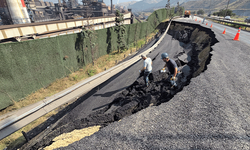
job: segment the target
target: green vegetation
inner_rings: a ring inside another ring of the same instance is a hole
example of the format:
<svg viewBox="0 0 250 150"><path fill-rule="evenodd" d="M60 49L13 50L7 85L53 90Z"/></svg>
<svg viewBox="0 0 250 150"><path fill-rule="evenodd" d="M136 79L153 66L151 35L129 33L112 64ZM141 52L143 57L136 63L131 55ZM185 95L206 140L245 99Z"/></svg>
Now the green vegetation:
<svg viewBox="0 0 250 150"><path fill-rule="evenodd" d="M222 24L233 27L237 29L238 29L240 26L242 31L243 30L250 31L250 28L243 26L233 24L229 23L227 23L223 22L210 19L208 19L208 20L218 23ZM242 22L241 22L237 22L241 24L247 24ZM235 22L234 21L234 23L235 23Z"/></svg>
<svg viewBox="0 0 250 150"><path fill-rule="evenodd" d="M117 46L118 52L125 51L127 49L127 45L125 40L126 36L126 28L124 24L123 25L124 19L122 12L121 14L119 10L116 10L116 17L115 22L116 20L116 26L115 30L117 33L117 44L118 44Z"/></svg>
<svg viewBox="0 0 250 150"><path fill-rule="evenodd" d="M243 30L244 28L246 31L250 31L248 30L250 29L244 26L236 25L228 23L225 23L225 25L233 27L237 29L240 28Z"/></svg>
<svg viewBox="0 0 250 150"><path fill-rule="evenodd" d="M177 6L175 10L175 14L178 16L184 15L185 8L180 6L179 7L179 3L178 1Z"/></svg>
<svg viewBox="0 0 250 150"><path fill-rule="evenodd" d="M117 48L117 32L115 31L115 27L92 31L91 28L85 29L80 33L60 36L51 38L14 43L0 44L0 70L2 70L0 80L0 100L1 104L0 109L0 115L42 100L46 97L51 96L77 83L82 80L94 75L114 66L126 56L134 52L148 42L149 40L154 38L155 34L159 30L155 30L160 23L167 18L169 18L171 13L174 15L174 7L171 10L161 9L154 12L148 17L147 22L125 25L126 33L125 42L130 48L127 50L118 53ZM5 148L6 146L15 145L23 142L23 139L21 131L27 132L34 128L65 107L66 106L61 106L31 123L4 139L0 141L0 148ZM93 50L96 52L93 58Z"/></svg>
<svg viewBox="0 0 250 150"><path fill-rule="evenodd" d="M184 7L179 7L177 12L176 15L179 16L184 15L184 11L185 11Z"/></svg>
<svg viewBox="0 0 250 150"><path fill-rule="evenodd" d="M88 40L91 53L92 61L93 64L95 59L96 59L98 51L97 51L96 36L96 32L93 30L84 28L82 31L82 33L86 40ZM86 46L88 46L87 44Z"/></svg>
<svg viewBox="0 0 250 150"><path fill-rule="evenodd" d="M90 77L96 74L97 71L92 69L90 69L86 72L88 72L88 74Z"/></svg>
<svg viewBox="0 0 250 150"><path fill-rule="evenodd" d="M45 88L58 79L68 76L69 74L78 70L91 63L101 56L111 53L117 49L122 50L127 49L127 45L136 42L140 39L144 38L149 34L153 32L160 22L170 16L170 10L160 9L155 11L148 17L147 22L119 26L93 31L91 28L87 29L84 28L82 32L77 34L62 35L57 37L33 40L21 42L0 44L0 70L2 70L0 80L0 110L12 105L28 96L30 94L42 88ZM77 80L76 76L73 80Z"/></svg>
<svg viewBox="0 0 250 150"><path fill-rule="evenodd" d="M125 25L126 33L125 41L128 46L129 44L130 49L123 52L118 53L117 48L117 33L114 27L93 31L90 29L83 29L81 33L66 35L50 38L33 40L15 43L0 44L0 68L1 72L0 83L0 115L24 107L42 100L46 97L51 96L77 83L82 80L94 75L114 66L126 56L135 52L138 48L142 46L150 39L154 38L155 28L164 20L170 17L170 11L165 9L161 9L154 12L148 17L147 22ZM62 109L66 106L60 106L59 108L43 116L2 140L0 142L0 148L5 148L11 144L15 145L23 142L23 139L21 131L27 132L45 121L51 116L57 113L59 109ZM173 15L175 9L171 9Z"/></svg>
<svg viewBox="0 0 250 150"><path fill-rule="evenodd" d="M136 47L141 48L144 44L145 46L145 41L143 40L139 41L138 41L136 45Z"/></svg>
<svg viewBox="0 0 250 150"><path fill-rule="evenodd" d="M34 99L38 101L44 99L44 97L48 97L65 89L77 83L82 80L101 72L114 66L120 61L124 59L124 56L127 56L136 52L141 45L150 41L149 39L153 39L153 38L158 31L157 29L147 36L148 40L142 39L139 40L135 43L131 43L129 49L123 52L119 53L117 51L109 52L111 53L105 55L98 58L94 61L95 63L91 63L83 67L77 71L73 72L66 77L64 78L58 79L54 82L50 84L47 88L43 88L25 98L24 100L17 102L16 103L21 106L27 106L29 102L30 103L35 103ZM8 146L8 149L13 149L19 145L24 143L25 141L24 137L22 135L21 131L23 131L27 132L45 121L50 117L55 114L61 109L67 106L65 105L57 109L51 112L31 123L19 130L2 140L0 142L0 149L3 149ZM11 110L15 107L11 106L4 110ZM0 112L0 115L4 113L5 112ZM140 43L142 44L137 44Z"/></svg>
<svg viewBox="0 0 250 150"><path fill-rule="evenodd" d="M197 14L200 15L204 15L205 11L204 13L204 10L201 9L197 11Z"/></svg>
<svg viewBox="0 0 250 150"><path fill-rule="evenodd" d="M235 16L236 14L231 11L233 10L227 9L222 9L218 12L214 12L213 15L216 16L224 16L222 17L227 16Z"/></svg>
<svg viewBox="0 0 250 150"><path fill-rule="evenodd" d="M138 23L140 22L136 19L134 19L134 24Z"/></svg>

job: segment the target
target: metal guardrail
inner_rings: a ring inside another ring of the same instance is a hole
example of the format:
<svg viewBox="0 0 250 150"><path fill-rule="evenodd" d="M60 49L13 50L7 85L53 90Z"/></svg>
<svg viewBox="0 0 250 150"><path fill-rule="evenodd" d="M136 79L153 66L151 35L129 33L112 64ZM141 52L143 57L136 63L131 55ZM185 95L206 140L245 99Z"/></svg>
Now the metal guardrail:
<svg viewBox="0 0 250 150"><path fill-rule="evenodd" d="M250 24L248 25L249 24L244 24L232 22L233 21L237 21L233 19L229 20L231 21L225 20L223 19L225 18L219 17L219 19L218 19L214 17L204 17L207 19L210 19L215 20L221 22L228 23L233 25L244 26L246 29L247 27L250 28ZM205 16L198 16L203 18L205 18L203 17ZM243 22L242 20L241 22Z"/></svg>
<svg viewBox="0 0 250 150"><path fill-rule="evenodd" d="M79 98L79 97L93 89L95 87L104 82L116 74L135 63L141 59L141 56L137 56L130 59L101 73L100 73L89 78L76 84L69 88L52 96L47 98L42 101L36 106L32 108L28 109L29 111L23 113L18 116L14 116L5 118L4 120L0 121L0 140L6 137L16 131L20 129L28 124L44 115L62 105L73 100L75 100ZM162 35L161 37L153 46L142 53L146 55L152 51L158 46L165 36L169 29L171 23L173 19L177 18L176 16L169 21L169 24L166 30Z"/></svg>
<svg viewBox="0 0 250 150"><path fill-rule="evenodd" d="M212 18L220 20L225 20L224 17L209 17ZM244 22L244 21L236 19L230 19L230 21L243 22Z"/></svg>

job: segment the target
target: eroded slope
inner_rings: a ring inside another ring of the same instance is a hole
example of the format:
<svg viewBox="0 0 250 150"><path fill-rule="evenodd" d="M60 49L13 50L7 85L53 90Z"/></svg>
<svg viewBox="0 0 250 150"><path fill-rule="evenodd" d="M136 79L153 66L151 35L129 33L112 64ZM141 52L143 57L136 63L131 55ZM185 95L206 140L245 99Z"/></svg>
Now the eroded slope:
<svg viewBox="0 0 250 150"><path fill-rule="evenodd" d="M176 42L178 39L180 46L184 49L178 50L172 49L168 50L168 45L164 45L164 47L159 46L152 54L153 63L158 64L160 60L160 54L163 52L168 52L178 63L183 73L179 77L178 84L178 88L174 90L170 89L170 84L168 81L168 74L157 71L153 72L153 77L148 88L145 87L142 77L140 77L131 85L122 91L114 97L112 102L91 114L86 117L78 118L76 119L72 118L72 121L68 122L69 121L63 122L62 120L52 128L45 131L34 138L20 149L39 149L51 144L53 138L63 133L71 132L75 129L79 129L95 125L106 126L112 122L117 121L125 117L135 113L149 106L158 105L164 102L168 102L174 95L182 90L184 86L187 86L190 82L192 77L196 77L201 73L206 70L206 66L210 63L211 56L210 52L212 51L211 46L215 44L217 41L214 34L209 29L205 29L199 26L187 24L176 23L174 22L171 26L169 33L172 37L171 42Z"/></svg>

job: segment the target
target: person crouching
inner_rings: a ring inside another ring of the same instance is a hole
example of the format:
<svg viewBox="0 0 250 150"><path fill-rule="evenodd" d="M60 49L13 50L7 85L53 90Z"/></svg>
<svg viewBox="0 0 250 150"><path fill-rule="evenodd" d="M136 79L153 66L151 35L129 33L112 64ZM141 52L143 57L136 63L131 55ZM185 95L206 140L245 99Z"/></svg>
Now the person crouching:
<svg viewBox="0 0 250 150"><path fill-rule="evenodd" d="M177 87L177 83L176 83L178 75L180 74L180 71L176 63L173 59L169 59L169 57L167 53L162 53L161 55L161 59L166 63L162 70L165 70L166 66L167 67L171 75L170 82L172 86L173 87Z"/></svg>

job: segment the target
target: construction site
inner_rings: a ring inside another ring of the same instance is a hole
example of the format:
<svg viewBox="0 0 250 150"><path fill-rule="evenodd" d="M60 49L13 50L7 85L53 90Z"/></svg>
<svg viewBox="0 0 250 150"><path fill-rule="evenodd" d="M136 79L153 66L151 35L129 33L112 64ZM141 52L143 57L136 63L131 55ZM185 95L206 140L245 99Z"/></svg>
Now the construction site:
<svg viewBox="0 0 250 150"><path fill-rule="evenodd" d="M87 64L92 63L98 58L120 48L119 42L124 41L129 45L140 39L146 39L148 34L157 31L153 39L138 49L135 53L131 53L113 67L80 82L67 89L49 97L38 103L4 115L0 119L0 138L2 139L43 115L64 104L68 104L67 106L38 126L27 132L23 132L26 141L12 149L28 150L49 149L65 150L86 149L195 149L242 149L246 150L250 148L250 111L249 106L250 94L250 74L247 64L250 64L249 32L215 23L197 16L191 17L171 16L171 10L165 9L158 9L148 17L147 22L132 24L130 12L123 12L127 17L127 22L122 28L114 27L115 20L100 20L97 24L98 17L93 19L93 25L98 26L102 24L102 28L96 28L93 35L89 34L85 29L75 33L25 41L21 42L5 43L0 44L1 60L0 71L4 69L0 82L5 86L0 86L1 91L9 90L11 97L21 97L54 81L58 78L66 76L71 72L78 70ZM167 53L170 59L175 61L180 71L180 75L176 79L177 87L172 89L170 70L161 71L165 64L162 58L162 53ZM62 137L63 141L55 146L56 138L67 133L72 133L71 137L77 136L75 130L95 128L99 128L85 136L71 142L64 142L70 137ZM138 71L143 68L142 55L152 59L152 72L149 78L149 85L145 87L144 74ZM5 98L0 100L4 104L1 109L11 105L10 95L2 92L0 96ZM71 5L71 12L77 13L80 8ZM86 11L78 15L82 16L92 14ZM84 18L81 23L87 27L91 24L84 24ZM106 26L107 22L113 24L112 26ZM105 16L103 12L97 14ZM122 37L118 31L123 32ZM8 31L3 31L5 36ZM14 71L7 68L14 68Z"/></svg>

